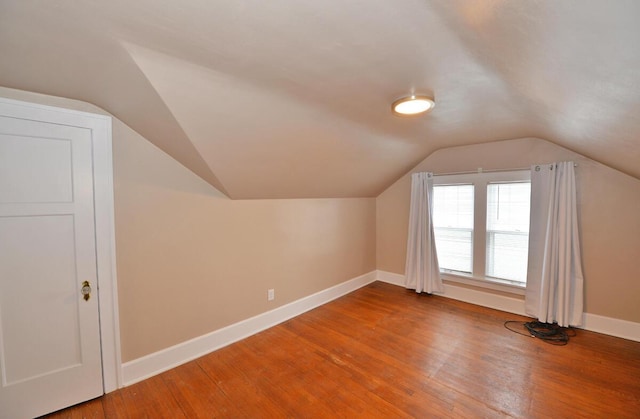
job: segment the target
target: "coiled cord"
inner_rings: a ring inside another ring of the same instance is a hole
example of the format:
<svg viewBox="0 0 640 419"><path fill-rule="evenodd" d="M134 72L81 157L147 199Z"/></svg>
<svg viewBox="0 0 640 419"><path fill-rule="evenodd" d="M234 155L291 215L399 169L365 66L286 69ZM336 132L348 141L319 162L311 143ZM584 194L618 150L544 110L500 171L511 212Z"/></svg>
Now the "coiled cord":
<svg viewBox="0 0 640 419"><path fill-rule="evenodd" d="M545 323L538 321L525 322L517 321L505 321L504 326L507 329L513 332L526 336L538 338L548 343L556 345L566 345L571 337L576 335L575 330L570 328L561 327L554 323ZM522 326L523 332L519 331L515 328L515 324Z"/></svg>

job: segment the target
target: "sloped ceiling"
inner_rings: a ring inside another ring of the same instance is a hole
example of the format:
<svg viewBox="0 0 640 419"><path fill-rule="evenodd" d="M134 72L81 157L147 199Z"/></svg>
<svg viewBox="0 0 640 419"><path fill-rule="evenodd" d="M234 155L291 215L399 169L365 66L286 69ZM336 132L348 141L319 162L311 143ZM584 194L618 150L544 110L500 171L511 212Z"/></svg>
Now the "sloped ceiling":
<svg viewBox="0 0 640 419"><path fill-rule="evenodd" d="M106 109L231 198L373 197L433 151L445 147L529 136L544 138L640 179L640 1L450 1L325 0L321 1L112 0L106 1L49 0L0 0L0 85L86 101ZM428 116L400 119L390 113L390 102L411 92L434 94L437 106Z"/></svg>

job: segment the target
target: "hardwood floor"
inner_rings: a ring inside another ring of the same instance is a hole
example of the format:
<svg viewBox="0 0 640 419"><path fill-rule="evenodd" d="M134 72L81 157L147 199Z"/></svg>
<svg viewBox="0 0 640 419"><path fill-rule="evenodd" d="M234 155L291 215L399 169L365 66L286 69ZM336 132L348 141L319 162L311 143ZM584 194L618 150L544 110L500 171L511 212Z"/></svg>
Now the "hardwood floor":
<svg viewBox="0 0 640 419"><path fill-rule="evenodd" d="M376 418L431 417L451 418L500 417L541 418L640 418L640 343L579 330L566 346L556 346L511 332L503 327L504 320L527 320L518 316L435 296L419 295L395 286L378 282L249 338L157 376L83 404L52 414L49 418L291 418L356 417Z"/></svg>

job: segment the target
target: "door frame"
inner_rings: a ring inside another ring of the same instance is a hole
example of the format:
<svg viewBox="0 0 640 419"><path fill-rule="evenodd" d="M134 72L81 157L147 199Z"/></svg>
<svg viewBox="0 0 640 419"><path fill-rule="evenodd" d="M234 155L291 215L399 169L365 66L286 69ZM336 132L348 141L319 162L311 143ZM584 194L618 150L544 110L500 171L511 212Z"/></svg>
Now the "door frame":
<svg viewBox="0 0 640 419"><path fill-rule="evenodd" d="M85 128L91 130L92 146L95 232L96 240L96 255L99 307L103 387L104 393L108 393L122 387L122 377L116 271L113 171L112 140L112 120L110 116L90 113L0 97L0 115L24 119Z"/></svg>

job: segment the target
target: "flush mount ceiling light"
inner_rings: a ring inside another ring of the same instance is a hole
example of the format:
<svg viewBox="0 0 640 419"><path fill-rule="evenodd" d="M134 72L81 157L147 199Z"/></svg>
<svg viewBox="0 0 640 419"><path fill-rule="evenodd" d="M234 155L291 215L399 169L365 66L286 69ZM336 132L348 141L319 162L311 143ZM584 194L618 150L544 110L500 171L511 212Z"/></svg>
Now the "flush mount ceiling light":
<svg viewBox="0 0 640 419"><path fill-rule="evenodd" d="M428 96L420 95L412 95L396 100L392 105L392 110L394 114L401 116L411 116L425 113L431 110L435 105L434 99Z"/></svg>

